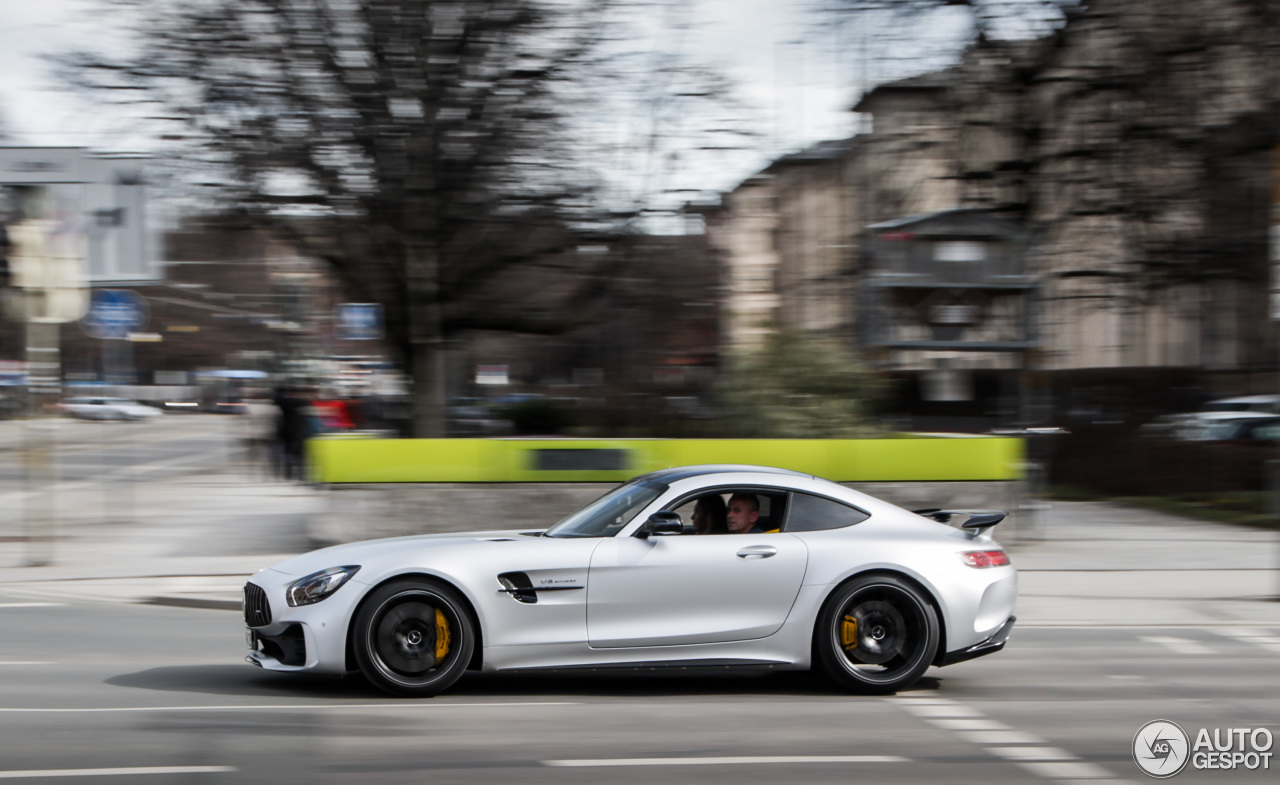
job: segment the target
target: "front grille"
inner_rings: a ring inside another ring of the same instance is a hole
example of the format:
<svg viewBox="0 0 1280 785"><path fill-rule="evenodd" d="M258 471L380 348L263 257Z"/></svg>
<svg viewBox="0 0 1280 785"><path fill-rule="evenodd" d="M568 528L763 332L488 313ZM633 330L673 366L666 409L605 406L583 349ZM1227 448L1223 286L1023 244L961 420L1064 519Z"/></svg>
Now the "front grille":
<svg viewBox="0 0 1280 785"><path fill-rule="evenodd" d="M262 588L250 582L245 585L243 592L243 604L244 616L246 625L253 628L266 626L271 623L272 617L270 606L266 593Z"/></svg>

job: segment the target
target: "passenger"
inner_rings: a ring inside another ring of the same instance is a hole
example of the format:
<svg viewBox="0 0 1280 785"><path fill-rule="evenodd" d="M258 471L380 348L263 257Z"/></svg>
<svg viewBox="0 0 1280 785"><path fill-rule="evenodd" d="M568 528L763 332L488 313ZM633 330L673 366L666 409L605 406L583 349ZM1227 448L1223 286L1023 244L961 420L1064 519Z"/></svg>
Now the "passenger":
<svg viewBox="0 0 1280 785"><path fill-rule="evenodd" d="M698 498L691 518L696 534L721 534L728 533L726 506L722 497L718 493Z"/></svg>
<svg viewBox="0 0 1280 785"><path fill-rule="evenodd" d="M756 494L746 493L735 493L730 498L727 513L727 522L730 533L763 533L763 529L759 524L759 502Z"/></svg>

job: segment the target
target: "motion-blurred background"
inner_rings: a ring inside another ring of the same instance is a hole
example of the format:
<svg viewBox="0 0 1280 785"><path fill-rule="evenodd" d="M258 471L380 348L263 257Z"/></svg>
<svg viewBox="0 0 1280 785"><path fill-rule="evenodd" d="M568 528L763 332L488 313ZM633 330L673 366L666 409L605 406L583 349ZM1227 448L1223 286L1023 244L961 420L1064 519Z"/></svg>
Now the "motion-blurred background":
<svg viewBox="0 0 1280 785"><path fill-rule="evenodd" d="M0 11L6 74L0 84L6 147L0 149L5 270L0 369L6 415L116 416L102 398L130 399L169 413L286 411L298 401L322 402L308 428L408 436L847 437L906 431L1025 434L1033 482L1058 497L1142 497L1233 520L1267 521L1268 467L1280 435L1276 182L1280 123L1280 8L1245 0L817 0L791 3L593 0L68 0Z"/></svg>

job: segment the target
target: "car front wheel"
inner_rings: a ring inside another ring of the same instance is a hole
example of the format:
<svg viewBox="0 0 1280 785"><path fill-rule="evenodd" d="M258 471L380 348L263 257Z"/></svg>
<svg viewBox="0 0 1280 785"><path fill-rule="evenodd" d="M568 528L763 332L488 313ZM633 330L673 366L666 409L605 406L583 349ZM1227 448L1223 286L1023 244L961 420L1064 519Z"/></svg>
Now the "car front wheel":
<svg viewBox="0 0 1280 785"><path fill-rule="evenodd" d="M855 579L838 588L825 602L815 632L815 649L825 671L838 683L853 691L872 694L889 694L908 687L920 678L934 659L940 636L937 615L921 590L910 582L894 576L868 576Z"/></svg>
<svg viewBox="0 0 1280 785"><path fill-rule="evenodd" d="M361 672L374 685L391 694L406 697L429 697L446 689L459 679L470 662L475 644L474 627L464 601L453 589L435 582L414 579L391 582L373 591L356 614L353 627L355 659Z"/></svg>

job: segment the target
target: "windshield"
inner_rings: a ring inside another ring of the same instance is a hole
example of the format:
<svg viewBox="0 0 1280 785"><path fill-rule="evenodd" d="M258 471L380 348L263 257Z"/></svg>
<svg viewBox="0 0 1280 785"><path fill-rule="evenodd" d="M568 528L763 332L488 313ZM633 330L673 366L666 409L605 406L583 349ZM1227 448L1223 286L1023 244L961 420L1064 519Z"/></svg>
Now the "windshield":
<svg viewBox="0 0 1280 785"><path fill-rule="evenodd" d="M565 538L576 537L584 538L612 536L622 529L645 507L667 490L667 485L650 480L640 480L623 485L561 521L546 532L544 536Z"/></svg>

